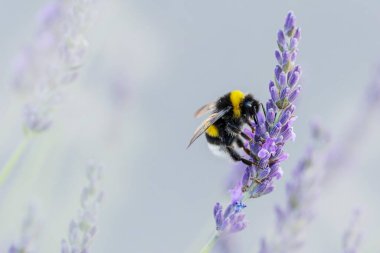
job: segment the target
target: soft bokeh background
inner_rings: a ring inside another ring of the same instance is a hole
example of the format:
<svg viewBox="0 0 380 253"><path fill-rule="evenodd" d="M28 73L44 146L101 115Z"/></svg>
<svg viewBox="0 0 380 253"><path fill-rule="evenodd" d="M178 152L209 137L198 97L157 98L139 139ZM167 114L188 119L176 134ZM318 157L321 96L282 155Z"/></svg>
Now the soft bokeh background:
<svg viewBox="0 0 380 253"><path fill-rule="evenodd" d="M250 202L246 211L250 224L246 230L234 236L235 252L257 252L260 237L272 230L274 222L273 205L284 200L284 185L292 168L308 142L310 121L316 118L330 131L333 138L339 140L363 101L365 89L375 75L376 65L380 60L379 1L348 0L344 1L187 1L112 0L100 2L97 18L88 33L89 49L79 80L67 87L63 101L54 113L54 124L50 130L33 139L7 182L0 188L0 252L4 252L9 244L19 237L21 223L29 205L34 205L43 224L37 245L39 252L59 252L61 238L66 237L70 219L75 216L79 205L79 194L85 182L84 176L87 160L93 159L103 164L105 198L99 213L99 230L91 251L95 253L106 252L197 252L213 232L212 208L215 202L226 200L226 182L232 164L211 155L203 139L194 144L189 150L184 149L194 129L200 122L193 119L192 114L198 107L233 89L254 93L262 102L268 98L267 85L273 74L276 32L280 27L288 10L293 10L304 33L300 46L299 61L303 68L303 92L298 104L298 120L295 125L297 140L286 148L292 156L284 165L285 174L274 193ZM337 175L321 194L316 218L308 230L304 252L340 252L341 236L354 208L360 207L363 213L363 251L380 250L378 238L380 220L379 185L376 179L380 176L377 158L380 138L378 128L380 122L379 111L373 114L361 143L351 143L357 150L342 173ZM25 101L9 88L12 78L11 63L20 50L32 40L37 29L36 14L49 0L3 1L0 10L0 84L0 113L1 121L0 164L4 163L22 139L22 106ZM356 134L364 134L360 128Z"/></svg>

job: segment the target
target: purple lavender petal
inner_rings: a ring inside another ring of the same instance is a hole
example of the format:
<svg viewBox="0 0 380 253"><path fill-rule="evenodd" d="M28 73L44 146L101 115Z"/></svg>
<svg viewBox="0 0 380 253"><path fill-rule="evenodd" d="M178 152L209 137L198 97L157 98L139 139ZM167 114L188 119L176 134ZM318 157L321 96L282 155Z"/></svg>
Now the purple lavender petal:
<svg viewBox="0 0 380 253"><path fill-rule="evenodd" d="M216 218L217 213L221 210L222 210L222 205L218 202L217 202L214 207L213 214L214 214L214 218Z"/></svg>
<svg viewBox="0 0 380 253"><path fill-rule="evenodd" d="M277 101L279 98L278 91L274 83L271 80L271 84L270 82L269 86L271 97L273 101Z"/></svg>
<svg viewBox="0 0 380 253"><path fill-rule="evenodd" d="M281 124L284 125L287 123L290 118L292 114L291 112L287 111L286 111L281 115L280 120Z"/></svg>
<svg viewBox="0 0 380 253"><path fill-rule="evenodd" d="M289 98L289 102L291 102L291 103L295 101L299 94L301 89L300 85L299 87L297 87L294 91L290 93Z"/></svg>
<svg viewBox="0 0 380 253"><path fill-rule="evenodd" d="M279 79L279 77L282 71L282 69L278 64L275 68L274 72L275 76L275 80L278 81Z"/></svg>
<svg viewBox="0 0 380 253"><path fill-rule="evenodd" d="M280 87L285 87L286 83L286 74L283 72L281 72L279 76L278 82Z"/></svg>
<svg viewBox="0 0 380 253"><path fill-rule="evenodd" d="M300 28L297 28L293 37L294 38L298 40L300 40L301 36L301 32Z"/></svg>
<svg viewBox="0 0 380 253"><path fill-rule="evenodd" d="M283 62L281 53L277 50L275 52L275 56L279 65L282 65L282 61Z"/></svg>
<svg viewBox="0 0 380 253"><path fill-rule="evenodd" d="M267 122L271 124L274 122L275 118L275 114L274 109L273 110L272 108L268 110L267 113Z"/></svg>
<svg viewBox="0 0 380 253"><path fill-rule="evenodd" d="M284 29L285 33L289 36L292 36L292 33L291 32L293 31L295 24L295 17L293 13L294 12L289 12L286 18L285 25L284 24Z"/></svg>
<svg viewBox="0 0 380 253"><path fill-rule="evenodd" d="M280 99L285 99L289 96L290 90L290 88L289 87L285 87L285 88L281 90L280 95Z"/></svg>
<svg viewBox="0 0 380 253"><path fill-rule="evenodd" d="M277 34L277 39L278 45L281 51L285 48L286 44L284 32L281 30L279 30Z"/></svg>
<svg viewBox="0 0 380 253"><path fill-rule="evenodd" d="M290 50L295 50L293 49L297 48L298 44L298 39L294 38L292 38L290 42Z"/></svg>
<svg viewBox="0 0 380 253"><path fill-rule="evenodd" d="M286 141L290 140L294 141L296 136L295 135L294 131L293 133L293 128L290 128L286 130L282 135L284 139L284 141Z"/></svg>

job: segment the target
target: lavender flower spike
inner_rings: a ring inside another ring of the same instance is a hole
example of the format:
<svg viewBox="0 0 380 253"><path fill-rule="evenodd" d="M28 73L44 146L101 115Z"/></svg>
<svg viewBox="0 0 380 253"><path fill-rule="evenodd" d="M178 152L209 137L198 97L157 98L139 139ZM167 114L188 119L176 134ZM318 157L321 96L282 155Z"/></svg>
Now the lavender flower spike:
<svg viewBox="0 0 380 253"><path fill-rule="evenodd" d="M359 210L355 210L351 221L343 236L343 253L357 253L360 245L361 239L361 234L358 230L358 225L360 216L360 212Z"/></svg>
<svg viewBox="0 0 380 253"><path fill-rule="evenodd" d="M8 253L32 253L36 251L35 245L34 245L40 231L40 223L38 219L36 217L36 212L35 208L32 206L28 208L28 210L27 214L23 221L22 225L21 236L18 242L11 245L9 249L8 248Z"/></svg>
<svg viewBox="0 0 380 253"><path fill-rule="evenodd" d="M6 179L24 151L27 143L34 134L43 132L49 129L52 124L52 119L51 114L57 103L61 100L63 89L68 84L73 82L78 75L82 64L88 43L85 37L85 33L93 15L94 11L93 6L97 0L54 0L44 7L39 16L40 23L36 37L33 42L24 49L17 58L14 64L14 74L12 85L15 91L27 97L23 112L23 126L26 136L0 171L0 187Z"/></svg>
<svg viewBox="0 0 380 253"><path fill-rule="evenodd" d="M61 100L62 90L66 85L73 82L77 77L84 58L88 43L86 39L86 31L94 13L94 5L97 0L53 0L40 11L38 29L34 41L23 50L17 58L14 65L14 76L12 82L12 86L16 92L27 96L28 100L25 106L24 115L24 124L25 130L33 132L42 132L48 129L51 125L51 112L57 102Z"/></svg>
<svg viewBox="0 0 380 253"><path fill-rule="evenodd" d="M292 125L296 118L294 102L299 95L300 87L298 83L301 75L301 67L296 65L296 60L298 52L298 46L301 35L300 29L295 24L295 15L290 11L285 19L284 30L280 30L277 34L277 41L278 49L275 54L275 56L279 64L275 68L275 79L269 82L269 94L270 98L266 103L266 110L257 114L258 123L250 122L252 129L250 130L245 129L245 133L250 136L253 142L246 144L250 151L251 155L250 160L256 165L248 167L239 185L241 185L242 196L238 202L232 200L224 212L219 203L215 206L216 236L210 241L214 241L221 233L230 232L237 232L233 229L229 229L225 230L225 228L232 228L231 224L237 225L240 232L245 226L241 227L235 223L237 214L242 218L241 207L245 207L245 201L251 198L257 198L273 191L274 188L273 183L274 179L279 179L282 175L281 163L288 158L288 154L284 152L284 147L287 142L295 139L295 134L293 131ZM212 249L208 249L201 252L208 252Z"/></svg>
<svg viewBox="0 0 380 253"><path fill-rule="evenodd" d="M258 112L258 125L254 122L250 123L255 127L256 131L249 134L254 141L249 144L252 155L251 159L260 166L252 166L251 171L250 180L244 182L243 188L245 192L243 201L249 198L256 198L271 192L274 188L273 183L273 179L278 179L282 176L281 162L287 159L288 155L284 151L284 147L287 141L296 139L293 130L292 125L296 118L294 102L300 93L300 86L298 83L301 73L301 68L295 62L298 51L298 42L300 39L300 29L295 26L295 17L293 13L289 11L284 26L284 30L278 31L278 51L281 55L281 63L275 67L275 79L269 83L270 98L267 102L265 112ZM293 42L297 39L297 43ZM268 115L265 118L264 114Z"/></svg>
<svg viewBox="0 0 380 253"><path fill-rule="evenodd" d="M77 218L77 219L71 221L69 228L68 240L62 240L61 251L63 253L67 253L88 252L91 243L95 235L97 230L96 223L97 215L97 211L98 207L102 200L103 194L100 186L101 174L101 166L94 164L90 164L88 168L87 174L88 184L83 190L81 196L81 209Z"/></svg>

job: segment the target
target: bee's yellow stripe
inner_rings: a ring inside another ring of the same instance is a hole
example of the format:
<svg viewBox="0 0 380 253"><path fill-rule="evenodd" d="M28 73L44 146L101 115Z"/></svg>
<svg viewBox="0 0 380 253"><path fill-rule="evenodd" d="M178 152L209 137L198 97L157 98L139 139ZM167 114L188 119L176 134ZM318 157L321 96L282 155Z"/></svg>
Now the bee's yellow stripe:
<svg viewBox="0 0 380 253"><path fill-rule="evenodd" d="M217 137L219 136L219 132L218 128L214 125L211 125L206 131L207 134L212 137Z"/></svg>
<svg viewBox="0 0 380 253"><path fill-rule="evenodd" d="M244 93L239 90L233 90L235 91L231 91L230 95L230 99L233 107L233 114L235 118L239 118L241 115L241 110L240 105L245 96Z"/></svg>

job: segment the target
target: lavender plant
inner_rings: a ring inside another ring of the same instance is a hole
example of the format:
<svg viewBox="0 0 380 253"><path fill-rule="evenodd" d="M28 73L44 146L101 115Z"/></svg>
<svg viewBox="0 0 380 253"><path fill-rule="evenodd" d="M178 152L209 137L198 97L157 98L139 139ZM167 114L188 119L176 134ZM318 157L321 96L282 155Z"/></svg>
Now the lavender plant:
<svg viewBox="0 0 380 253"><path fill-rule="evenodd" d="M258 123L251 122L253 129L244 129L245 133L251 137L254 142L245 144L252 154L251 160L257 165L247 167L242 179L232 192L231 196L231 201L224 210L220 203L216 203L213 211L216 224L216 231L212 238L202 250L203 253L210 252L213 247L220 236L243 230L247 226L242 211L246 206L245 202L251 198L257 198L273 191L274 187L273 183L274 179L280 179L282 175L281 163L288 158L288 154L284 152L284 146L290 140L294 140L295 136L292 125L296 118L294 102L298 96L301 88L298 82L301 75L301 69L299 65L295 65L298 51L298 45L301 35L301 31L295 24L295 17L293 13L289 12L285 20L284 28L280 30L277 35L277 40L278 50L274 51L278 63L274 71L274 81L270 81L269 86L270 99L266 102L265 112L258 112Z"/></svg>
<svg viewBox="0 0 380 253"><path fill-rule="evenodd" d="M349 225L348 226L343 235L342 245L343 253L357 253L361 242L361 234L358 229L358 225L360 217L360 212L359 210L355 210Z"/></svg>
<svg viewBox="0 0 380 253"><path fill-rule="evenodd" d="M302 237L305 227L310 223L313 216L313 203L320 190L321 181L323 173L316 164L319 161L322 154L318 153L319 149L323 147L329 139L328 134L317 125L315 123L312 128L312 143L306 148L305 153L296 166L293 171L289 181L286 186L286 204L282 207L276 206L275 210L276 216L276 227L272 235L262 240L259 253L276 253L297 252L303 244L304 240Z"/></svg>
<svg viewBox="0 0 380 253"><path fill-rule="evenodd" d="M34 207L29 207L28 210L27 214L23 221L21 229L21 235L18 241L18 242L13 243L10 247L9 246L8 253L31 253L35 252L35 247L34 242L38 236L40 228L40 225L36 218L35 211Z"/></svg>
<svg viewBox="0 0 380 253"><path fill-rule="evenodd" d="M63 253L68 253L89 252L89 248L97 230L96 224L97 214L98 207L101 202L103 197L103 193L100 185L101 175L101 166L94 164L90 164L88 168L87 174L88 184L82 191L81 198L81 208L77 218L71 221L69 228L68 236L68 240L62 239L61 252Z"/></svg>
<svg viewBox="0 0 380 253"><path fill-rule="evenodd" d="M94 5L97 0L55 0L43 8L39 16L39 27L34 41L21 52L16 61L14 68L14 77L12 83L12 87L19 93L27 97L27 101L24 107L24 124L25 138L16 149L2 169L0 171L0 185L3 183L18 160L23 153L31 136L45 131L51 127L52 121L51 115L57 103L61 100L63 89L77 78L82 65L88 43L85 37L85 33L94 13Z"/></svg>

